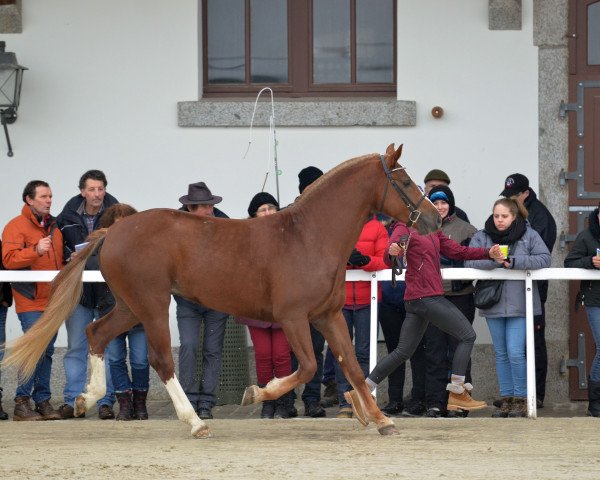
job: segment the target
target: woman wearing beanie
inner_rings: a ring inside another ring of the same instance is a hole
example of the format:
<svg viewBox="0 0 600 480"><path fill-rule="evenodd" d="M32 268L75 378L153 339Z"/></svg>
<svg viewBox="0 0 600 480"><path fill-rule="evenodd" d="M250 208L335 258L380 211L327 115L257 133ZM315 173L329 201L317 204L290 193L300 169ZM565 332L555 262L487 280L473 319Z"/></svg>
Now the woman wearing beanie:
<svg viewBox="0 0 600 480"><path fill-rule="evenodd" d="M582 280L577 303L582 302L585 307L592 333L595 341L596 353L592 363L588 385L588 414L595 417L600 417L600 281ZM569 253L564 261L564 266L568 268L575 268L600 269L600 218L599 207L589 214L589 227L578 235Z"/></svg>
<svg viewBox="0 0 600 480"><path fill-rule="evenodd" d="M501 407L491 415L497 418L527 416L527 388L525 348L526 344L526 302L523 281L505 280L503 284L500 301L488 308L480 310L480 315L486 318L494 347L496 359L496 367L501 399ZM495 261L487 260L465 261L465 267L491 270L497 268L531 270L549 267L551 262L550 254L542 238L527 222L527 211L521 202L514 199L501 198L494 203L492 215L487 219L484 229L477 232L471 240L471 246L484 247L494 244L508 245L508 257ZM538 289L534 284L533 293L534 316L541 314L541 304Z"/></svg>
<svg viewBox="0 0 600 480"><path fill-rule="evenodd" d="M445 298L440 269L441 255L455 260L502 258L499 246L495 245L487 248L472 248L463 246L447 237L440 231L424 235L402 223L398 222L391 233L390 242L384 256L385 264L391 265L391 257L404 257L399 259L406 264L406 276L405 307L407 314L401 329L399 342L395 350L381 360L366 379L366 383L372 390L400 365L410 358L419 344L429 324L432 323L442 330L455 337L458 341L452 364L450 382L446 385L449 395L446 409L451 410L471 410L484 408L487 403L472 399L470 392L473 386L464 380L476 336L472 326L458 308ZM345 398L351 403L354 415L365 425L366 420L356 390L345 393Z"/></svg>
<svg viewBox="0 0 600 480"><path fill-rule="evenodd" d="M247 325L254 347L257 380L258 386L263 387L274 378L282 378L291 374L291 349L283 330L278 324L240 317L236 317L236 322ZM261 417L265 419L280 418L289 418L297 416L297 412L294 406L293 390L285 394L277 400L264 401L262 406ZM279 209L279 205L276 199L270 194L266 192L259 192L252 199L248 208L248 213L251 218L267 216L276 213Z"/></svg>

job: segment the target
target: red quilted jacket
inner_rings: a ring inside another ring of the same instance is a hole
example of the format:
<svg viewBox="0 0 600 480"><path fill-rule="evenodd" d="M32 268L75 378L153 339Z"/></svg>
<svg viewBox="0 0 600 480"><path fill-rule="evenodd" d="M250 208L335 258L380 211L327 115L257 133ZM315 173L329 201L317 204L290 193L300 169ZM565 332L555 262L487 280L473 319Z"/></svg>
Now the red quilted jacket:
<svg viewBox="0 0 600 480"><path fill-rule="evenodd" d="M347 269L361 269L367 271L376 271L388 268L384 262L383 257L388 245L388 235L384 226L374 218L365 224L356 245L357 250L371 258L370 262L366 265L362 267L347 266ZM370 282L346 282L346 299L344 308L352 308L358 306L370 305L371 291L371 287ZM381 300L381 287L378 285L378 300Z"/></svg>

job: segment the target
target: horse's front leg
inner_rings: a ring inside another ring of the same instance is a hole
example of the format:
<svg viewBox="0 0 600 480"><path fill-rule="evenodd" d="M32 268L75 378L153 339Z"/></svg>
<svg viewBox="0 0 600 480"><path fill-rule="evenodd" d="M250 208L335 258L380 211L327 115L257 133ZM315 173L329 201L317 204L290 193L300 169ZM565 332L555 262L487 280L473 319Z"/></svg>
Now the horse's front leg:
<svg viewBox="0 0 600 480"><path fill-rule="evenodd" d="M365 381L364 374L356 358L354 350L349 334L347 324L340 310L339 311L323 321L315 322L314 326L321 332L327 341L346 378L355 390L351 394L351 398L346 397L352 404L357 419L365 426L371 421L375 423L380 434L385 435L393 435L399 433L392 420L384 415L378 407Z"/></svg>
<svg viewBox="0 0 600 480"><path fill-rule="evenodd" d="M280 323L295 355L298 361L298 370L294 372L290 375L282 378L274 378L263 388L253 385L246 388L241 404L242 406L258 403L263 401L276 399L300 385L308 382L312 379L317 368L308 321L305 314L299 314L297 315L289 315Z"/></svg>

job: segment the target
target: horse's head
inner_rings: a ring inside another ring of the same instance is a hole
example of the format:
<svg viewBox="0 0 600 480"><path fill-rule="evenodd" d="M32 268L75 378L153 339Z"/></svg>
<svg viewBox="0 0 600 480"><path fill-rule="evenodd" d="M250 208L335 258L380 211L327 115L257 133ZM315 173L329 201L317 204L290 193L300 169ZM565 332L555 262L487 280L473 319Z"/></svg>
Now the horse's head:
<svg viewBox="0 0 600 480"><path fill-rule="evenodd" d="M387 178L380 199L381 210L386 214L415 228L422 234L426 234L435 231L441 227L441 218L434 206L409 176L404 169L398 162L402 149L402 144L396 151L393 143L387 148L385 156L381 156L381 164Z"/></svg>

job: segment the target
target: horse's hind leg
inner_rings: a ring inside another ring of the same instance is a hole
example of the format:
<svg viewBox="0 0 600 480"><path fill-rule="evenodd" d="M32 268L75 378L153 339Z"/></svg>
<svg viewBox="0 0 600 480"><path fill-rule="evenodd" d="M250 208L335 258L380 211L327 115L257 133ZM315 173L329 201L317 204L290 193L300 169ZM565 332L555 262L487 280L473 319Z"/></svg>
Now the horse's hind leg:
<svg viewBox="0 0 600 480"><path fill-rule="evenodd" d="M357 395L352 396L353 403L358 401L361 405L353 405L355 411L364 411L364 418L356 418L365 425L370 421L375 422L379 432L383 435L397 434L398 432L392 420L385 416L379 409L365 381L364 374L356 358L353 346L349 336L347 324L340 310L323 321L314 322L314 326L323 334L343 371L346 378L353 387Z"/></svg>
<svg viewBox="0 0 600 480"><path fill-rule="evenodd" d="M89 347L90 379L84 390L75 400L75 416L80 416L106 394L105 348L112 339L131 328L139 322L128 308L118 302L116 307L106 315L100 319L89 324L86 328L86 332Z"/></svg>

